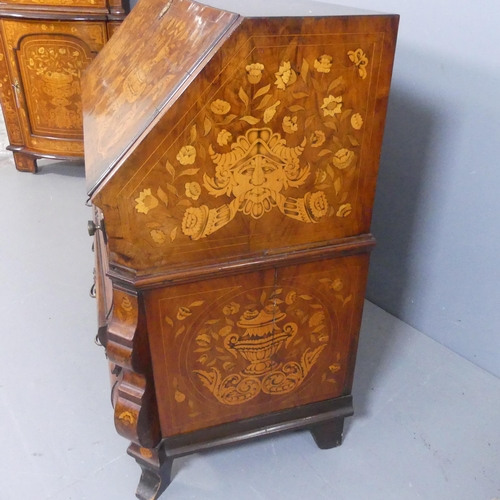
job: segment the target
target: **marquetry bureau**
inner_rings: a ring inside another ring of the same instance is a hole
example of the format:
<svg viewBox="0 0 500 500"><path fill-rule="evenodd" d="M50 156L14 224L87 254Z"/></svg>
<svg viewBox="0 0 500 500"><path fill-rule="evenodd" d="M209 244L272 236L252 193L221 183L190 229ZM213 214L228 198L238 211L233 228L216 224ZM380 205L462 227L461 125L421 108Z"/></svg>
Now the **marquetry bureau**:
<svg viewBox="0 0 500 500"><path fill-rule="evenodd" d="M89 228L95 239L99 334L111 365L115 424L119 433L133 442L128 450L144 470L137 494L142 499L157 498L169 482L173 458L192 452L286 430L309 429L321 449L341 444L344 418L353 414L351 390L370 251L374 245L370 224L399 17L392 15L375 15L327 4L304 1L240 1L208 0L210 7L190 0L140 0L121 28L91 64L82 81L87 185L95 212Z"/></svg>
<svg viewBox="0 0 500 500"><path fill-rule="evenodd" d="M75 160L83 158L83 131L80 80L81 75L124 18L125 10L121 0L0 0L0 99L10 144L7 149L13 151L16 168L21 171L37 172L37 159L45 158Z"/></svg>

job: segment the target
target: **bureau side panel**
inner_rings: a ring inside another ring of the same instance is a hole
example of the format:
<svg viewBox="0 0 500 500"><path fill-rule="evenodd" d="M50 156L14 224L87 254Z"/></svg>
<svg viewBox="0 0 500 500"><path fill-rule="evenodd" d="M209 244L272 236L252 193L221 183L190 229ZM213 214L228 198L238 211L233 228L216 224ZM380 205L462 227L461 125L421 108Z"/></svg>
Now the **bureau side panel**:
<svg viewBox="0 0 500 500"><path fill-rule="evenodd" d="M368 254L209 280L199 283L148 291L145 296L157 399L163 436L166 437L349 394L364 294L368 260Z"/></svg>
<svg viewBox="0 0 500 500"><path fill-rule="evenodd" d="M112 263L136 269L140 274L155 273L185 264L242 257L273 249L277 251L299 245L316 244L368 232L388 93L394 45L392 18L371 18L267 20L258 24L245 21L150 133L138 149L105 185L95 201L105 212L110 221L109 230Z"/></svg>

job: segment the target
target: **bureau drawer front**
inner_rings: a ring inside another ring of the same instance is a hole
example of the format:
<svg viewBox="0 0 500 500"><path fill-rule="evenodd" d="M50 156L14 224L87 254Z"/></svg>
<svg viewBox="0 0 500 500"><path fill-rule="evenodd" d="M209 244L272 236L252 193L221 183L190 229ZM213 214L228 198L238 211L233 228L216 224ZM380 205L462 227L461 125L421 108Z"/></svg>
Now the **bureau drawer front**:
<svg viewBox="0 0 500 500"><path fill-rule="evenodd" d="M241 419L337 397L349 393L352 376L351 358L355 352L364 293L368 254L251 273L151 291L145 296L158 404L163 436L171 436Z"/></svg>

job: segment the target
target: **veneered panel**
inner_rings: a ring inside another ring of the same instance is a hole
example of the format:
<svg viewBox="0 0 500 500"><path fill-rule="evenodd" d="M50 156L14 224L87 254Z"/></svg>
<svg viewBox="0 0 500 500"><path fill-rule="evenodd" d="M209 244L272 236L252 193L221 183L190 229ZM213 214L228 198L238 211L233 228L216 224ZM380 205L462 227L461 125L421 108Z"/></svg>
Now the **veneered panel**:
<svg viewBox="0 0 500 500"><path fill-rule="evenodd" d="M85 103L85 149L87 186L89 191L93 190L104 175L128 149L175 93L189 81L206 55L239 16L184 0L152 0L139 3L122 25L127 27L118 32L106 46L103 54L96 60L84 86L83 99Z"/></svg>
<svg viewBox="0 0 500 500"><path fill-rule="evenodd" d="M26 101L30 126L33 135L83 140L83 130L80 81L81 75L91 62L94 56L87 44L75 37L62 35L58 36L31 35L23 38L17 53L19 65L23 78L26 94Z"/></svg>
<svg viewBox="0 0 500 500"><path fill-rule="evenodd" d="M32 151L39 151L45 154L72 156L81 156L83 152L80 83L80 76L107 41L106 22L57 22L12 20L2 19L2 25L10 72L19 89L17 93L18 108L17 113L24 134L23 143Z"/></svg>
<svg viewBox="0 0 500 500"><path fill-rule="evenodd" d="M351 358L355 352L364 292L368 254L358 256L255 273L147 292L146 303L151 350L156 383L156 388L162 431L164 437L347 394L350 389L352 374Z"/></svg>
<svg viewBox="0 0 500 500"><path fill-rule="evenodd" d="M189 88L172 106L150 134L106 185L107 193L94 201L104 209L116 233L110 235L111 260L116 264L133 268L141 275L175 266L252 255L275 249L285 252L298 246L368 233L376 173L388 87L387 73L391 63L393 46L386 34L394 27L391 18L360 18L294 19L284 23L280 20L244 21L218 54L209 62Z"/></svg>

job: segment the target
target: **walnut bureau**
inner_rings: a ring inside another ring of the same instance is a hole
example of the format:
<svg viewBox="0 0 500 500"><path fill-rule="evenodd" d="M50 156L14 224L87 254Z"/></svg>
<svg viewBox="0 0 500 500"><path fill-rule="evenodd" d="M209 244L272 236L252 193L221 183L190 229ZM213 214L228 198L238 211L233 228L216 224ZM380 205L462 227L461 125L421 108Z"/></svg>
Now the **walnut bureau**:
<svg viewBox="0 0 500 500"><path fill-rule="evenodd" d="M37 172L36 159L43 158L74 160L83 158L83 130L80 81L81 75L120 24L126 14L121 0L2 0L0 4L0 99L10 144L7 149L13 151L16 168L21 171Z"/></svg>
<svg viewBox="0 0 500 500"><path fill-rule="evenodd" d="M231 2L229 12L222 0L208 0L210 7L190 0L141 0L90 66L82 81L87 187L95 211L89 229L95 239L99 334L111 365L115 424L118 432L132 442L128 450L143 470L136 496L142 499L157 499L169 482L173 458L197 451L293 429L309 429L321 449L341 444L344 419L353 413L351 391L370 252L375 243L370 226L399 16L369 14L332 5L310 2Z"/></svg>

